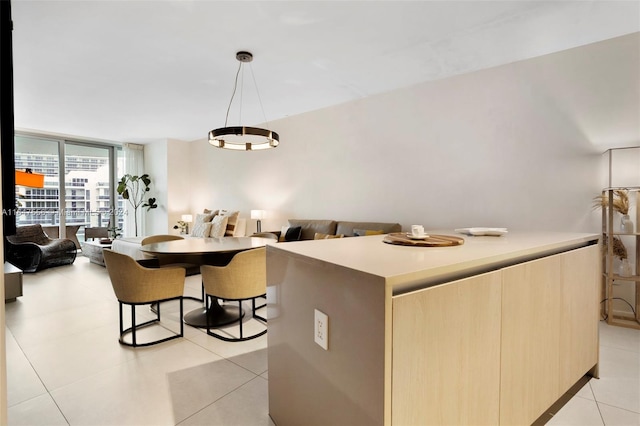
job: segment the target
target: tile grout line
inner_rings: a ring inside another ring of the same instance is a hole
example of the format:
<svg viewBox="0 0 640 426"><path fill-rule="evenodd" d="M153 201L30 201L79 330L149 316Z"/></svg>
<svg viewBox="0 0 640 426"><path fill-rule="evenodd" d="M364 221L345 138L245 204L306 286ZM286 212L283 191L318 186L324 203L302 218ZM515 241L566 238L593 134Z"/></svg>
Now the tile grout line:
<svg viewBox="0 0 640 426"><path fill-rule="evenodd" d="M603 425L606 426L606 422L605 421L602 413L600 407L599 403L596 398L595 394L591 386L591 382L590 381L588 382L589 388L589 389L593 397L596 404L597 409Z"/></svg>
<svg viewBox="0 0 640 426"><path fill-rule="evenodd" d="M613 408L617 410L624 411L629 413L636 414L640 415L640 412L638 412L624 408L601 402L596 401L598 404L599 405L601 404L606 406L609 407Z"/></svg>
<svg viewBox="0 0 640 426"><path fill-rule="evenodd" d="M220 354L206 347L195 341L193 341L189 339L186 340L188 340L192 343L213 354L217 356L218 356L224 360L228 361L241 368L249 372L257 377L261 376L263 374L268 371L268 369L264 371L261 373L256 373L243 366ZM242 355L244 354L239 354Z"/></svg>
<svg viewBox="0 0 640 426"><path fill-rule="evenodd" d="M25 359L44 388L46 393L59 411L60 415L64 418L65 422L69 425L70 423L68 419L55 399L52 394L51 391L42 379L40 375L25 352L19 341L15 337L12 331L7 327L20 351ZM14 405L14 407L16 406L35 399L43 395L38 395L23 401L19 403Z"/></svg>
<svg viewBox="0 0 640 426"><path fill-rule="evenodd" d="M177 426L206 409L221 400L235 392L242 387L255 380L259 378L263 380L268 381L268 380L253 373L255 376L246 382L242 384L231 390L214 401L198 410L182 420L175 425Z"/></svg>
<svg viewBox="0 0 640 426"><path fill-rule="evenodd" d="M70 419L75 417L75 409L71 405L67 406L66 400L62 399L59 404L52 394L57 393L59 398L61 397L60 390L64 387L70 386L77 382L72 382L60 387L50 388L46 385L41 377L41 374L47 377L47 370L41 368L42 374L35 368L35 365L27 355L24 349L25 344L30 349L30 341L20 343L15 337L13 331L7 326L8 331L14 339L16 344L16 356L21 358L27 362L24 368L30 368L32 373L35 375L34 384L39 383L45 391L34 397L25 399L19 403L13 405L15 406L28 401L32 401L41 396L48 395L51 400L54 404L63 420L64 424L71 424ZM207 404L203 409L209 407L215 403L220 404L221 399L231 396L244 386L255 382L256 379L264 380L263 384L268 382L268 378L263 376L268 373L268 369L257 373L231 359L235 356L223 356L199 343L190 339L196 336L187 337L185 334L183 341L205 350L206 352L214 355L222 360L228 361L235 366L240 368L249 374L247 380L230 390L220 397L211 403ZM63 276L65 280L76 280L80 279L76 274L72 274L56 270L51 274L41 280L39 277L31 282L39 284L42 282L46 282L52 278L59 282ZM167 311L163 310L163 320L169 319L168 323L160 323L160 327L173 332L167 325L172 326L179 323L180 320L175 321L174 318L167 317L167 313L171 316L171 310ZM107 370L115 366L111 365L103 370L98 371L88 376L80 378L78 381L85 380L92 380L93 376L104 373ZM100 298L94 300L101 302L108 299L110 303L114 301L112 297L105 298L103 292L100 292ZM181 423L192 417L203 410L201 409L182 420ZM128 359L116 364L118 365L127 364L133 362L133 360ZM46 398L41 398L36 405L41 406L46 400ZM154 355L151 353L141 353L144 357ZM91 287L85 284L81 286L83 293L85 288ZM202 330L198 330L198 335L202 334L207 335ZM47 402L50 407L52 416L54 411L52 406ZM66 415L60 408L65 405ZM104 324L105 327L111 327L111 324ZM179 341L174 341L175 346L179 344ZM96 279L103 279L105 274L101 274L102 277ZM35 362L40 358L34 357ZM83 331L76 331L72 336L77 333ZM261 370L261 367L256 370Z"/></svg>

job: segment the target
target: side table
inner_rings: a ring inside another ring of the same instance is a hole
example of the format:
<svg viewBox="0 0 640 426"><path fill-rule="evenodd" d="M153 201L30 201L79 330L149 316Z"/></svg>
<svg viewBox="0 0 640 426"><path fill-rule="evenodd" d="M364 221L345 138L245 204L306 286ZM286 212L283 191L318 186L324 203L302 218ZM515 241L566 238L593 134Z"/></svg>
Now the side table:
<svg viewBox="0 0 640 426"><path fill-rule="evenodd" d="M106 248L111 249L112 245L111 243L101 243L98 241L87 241L82 243L82 249L83 255L89 258L90 262L98 265L105 266L103 254L103 249Z"/></svg>
<svg viewBox="0 0 640 426"><path fill-rule="evenodd" d="M8 262L4 262L4 268L5 298L5 302L11 302L16 301L17 297L23 296L22 289L22 270L21 270L12 264Z"/></svg>

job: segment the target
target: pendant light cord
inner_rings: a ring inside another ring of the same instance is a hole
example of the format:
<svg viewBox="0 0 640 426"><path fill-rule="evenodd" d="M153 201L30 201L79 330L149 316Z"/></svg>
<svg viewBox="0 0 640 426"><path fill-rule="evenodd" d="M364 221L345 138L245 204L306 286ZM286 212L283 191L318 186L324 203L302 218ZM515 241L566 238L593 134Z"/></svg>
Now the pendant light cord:
<svg viewBox="0 0 640 426"><path fill-rule="evenodd" d="M237 92L238 80L243 63L244 62L240 62L236 73L232 95L227 109L225 120L225 127L227 127L230 110L236 93ZM263 116L264 120L269 128L269 122L266 115L260 95L258 87L253 70L251 64L249 64L250 69L252 77ZM242 116L242 99L241 97L240 106L240 123Z"/></svg>
<svg viewBox="0 0 640 426"><path fill-rule="evenodd" d="M240 62L238 68L235 78L234 88L233 91L228 107L226 114L225 121L225 127L227 127L229 113L237 88L238 78L240 71L242 67L242 62Z"/></svg>
<svg viewBox="0 0 640 426"><path fill-rule="evenodd" d="M267 119L263 105L261 99L257 83L253 71L252 66L253 65L249 64L253 81L255 86L257 95L259 102L263 115L263 117L268 128L270 127L269 122Z"/></svg>

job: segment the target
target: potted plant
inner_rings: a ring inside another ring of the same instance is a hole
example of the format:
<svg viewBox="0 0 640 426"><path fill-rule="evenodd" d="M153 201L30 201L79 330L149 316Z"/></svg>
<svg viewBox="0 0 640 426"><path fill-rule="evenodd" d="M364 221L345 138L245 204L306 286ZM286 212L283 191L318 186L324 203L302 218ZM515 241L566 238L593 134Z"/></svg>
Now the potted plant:
<svg viewBox="0 0 640 426"><path fill-rule="evenodd" d="M613 199L611 207L614 211L621 214L621 219L620 232L625 233L633 233L634 226L629 216L629 209L630 205L628 191L623 189L617 189L613 191ZM594 208L605 208L609 207L609 201L608 194L603 194L594 198Z"/></svg>
<svg viewBox="0 0 640 426"><path fill-rule="evenodd" d="M186 232L187 224L185 221L179 220L176 225L174 225L173 229L178 230L178 229L180 230L180 234L185 234Z"/></svg>
<svg viewBox="0 0 640 426"><path fill-rule="evenodd" d="M151 180L148 174L144 174L140 176L128 174L125 174L120 180L117 187L117 193L130 203L134 211L134 216L135 236L138 236L138 208L142 207L146 207L148 211L157 208L156 199L152 198L145 199L146 194L150 191Z"/></svg>
<svg viewBox="0 0 640 426"><path fill-rule="evenodd" d="M121 234L122 228L121 228L114 226L113 227L109 227L107 230L108 234L108 238L107 240L111 241L118 238Z"/></svg>

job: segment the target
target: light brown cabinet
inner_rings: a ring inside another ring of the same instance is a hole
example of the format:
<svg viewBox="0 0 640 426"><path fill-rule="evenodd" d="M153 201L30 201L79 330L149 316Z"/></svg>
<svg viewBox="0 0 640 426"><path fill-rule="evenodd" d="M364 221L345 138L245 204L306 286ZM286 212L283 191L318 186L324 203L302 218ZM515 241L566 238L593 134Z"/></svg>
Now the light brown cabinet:
<svg viewBox="0 0 640 426"><path fill-rule="evenodd" d="M501 314L502 273L497 271L394 297L393 304L393 357L392 424L401 425L440 424L498 424L499 418Z"/></svg>
<svg viewBox="0 0 640 426"><path fill-rule="evenodd" d="M598 262L598 246L592 246L503 269L500 411L500 424L512 425L521 424L530 424L536 419L598 362L598 275L596 270Z"/></svg>
<svg viewBox="0 0 640 426"><path fill-rule="evenodd" d="M508 267L493 272L393 297L393 357L392 424L494 424L517 425L532 423L598 362L598 246L594 245Z"/></svg>

